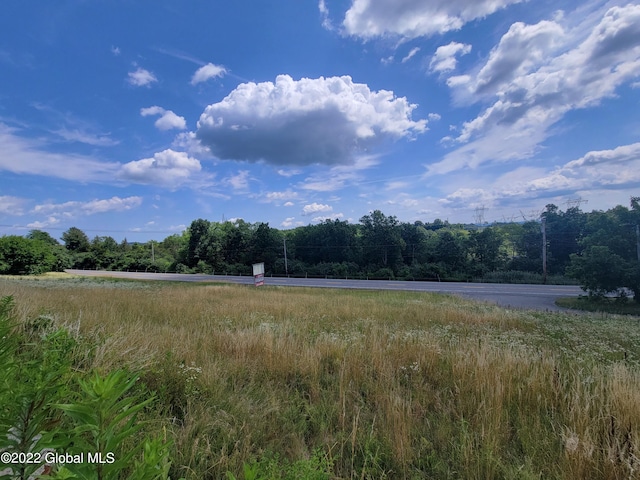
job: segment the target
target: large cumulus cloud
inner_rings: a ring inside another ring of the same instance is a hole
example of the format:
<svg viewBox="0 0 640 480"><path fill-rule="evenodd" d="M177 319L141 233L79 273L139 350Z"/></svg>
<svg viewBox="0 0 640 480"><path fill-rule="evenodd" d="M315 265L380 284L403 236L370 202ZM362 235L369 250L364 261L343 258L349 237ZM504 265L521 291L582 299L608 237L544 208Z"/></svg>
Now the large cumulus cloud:
<svg viewBox="0 0 640 480"><path fill-rule="evenodd" d="M348 164L353 162L354 156L381 141L414 136L426 130L426 120L412 120L411 115L417 105L410 104L406 98L397 98L392 91L371 91L366 84L354 83L350 76L295 80L287 75L279 75L275 82L245 83L240 85L220 102L208 106L200 117L196 134L198 140L218 158L251 161L265 161L275 165Z"/></svg>

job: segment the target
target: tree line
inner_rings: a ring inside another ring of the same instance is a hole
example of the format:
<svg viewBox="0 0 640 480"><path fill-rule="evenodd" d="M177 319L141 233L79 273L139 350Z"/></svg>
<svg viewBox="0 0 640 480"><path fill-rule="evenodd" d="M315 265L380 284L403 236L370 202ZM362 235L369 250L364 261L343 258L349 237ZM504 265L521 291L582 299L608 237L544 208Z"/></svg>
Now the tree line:
<svg viewBox="0 0 640 480"><path fill-rule="evenodd" d="M34 274L68 268L249 275L253 263L264 262L266 275L274 275L431 280L522 282L534 283L546 281L557 283L570 278L577 280L591 296L633 293L636 299L640 298L640 197L632 197L630 208L619 205L607 211L582 212L577 206L563 211L553 204L547 205L539 220L498 223L488 226L453 224L437 219L432 222L402 222L377 210L363 216L357 224L339 220L329 220L288 230L279 230L262 222L251 224L242 220L215 222L204 219L194 220L186 230L159 241L119 243L110 236L97 236L91 239L79 228L73 227L63 233L60 242L45 231L33 230L26 236L4 236L0 238L0 274ZM543 235L547 243L543 250Z"/></svg>

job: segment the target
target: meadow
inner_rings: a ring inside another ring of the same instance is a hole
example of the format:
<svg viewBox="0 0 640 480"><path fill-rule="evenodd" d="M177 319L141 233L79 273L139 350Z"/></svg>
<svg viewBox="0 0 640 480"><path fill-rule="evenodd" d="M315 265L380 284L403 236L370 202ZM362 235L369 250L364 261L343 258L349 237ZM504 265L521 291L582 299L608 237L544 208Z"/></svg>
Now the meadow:
<svg viewBox="0 0 640 480"><path fill-rule="evenodd" d="M153 392L153 401L143 410L144 430L164 437L170 446L170 478L205 479L237 478L434 479L601 479L640 478L640 318L607 314L512 311L451 296L412 292L356 291L207 284L182 284L63 277L0 278L0 296L13 296L15 320L24 324L42 318L69 332L82 347L74 352L76 369L85 372L123 370L139 372L145 391Z"/></svg>

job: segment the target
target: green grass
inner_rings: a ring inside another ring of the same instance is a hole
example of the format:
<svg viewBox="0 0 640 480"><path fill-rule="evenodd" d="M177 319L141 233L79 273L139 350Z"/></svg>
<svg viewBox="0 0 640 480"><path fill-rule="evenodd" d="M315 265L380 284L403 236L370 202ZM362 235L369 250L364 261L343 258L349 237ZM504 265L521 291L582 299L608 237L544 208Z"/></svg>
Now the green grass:
<svg viewBox="0 0 640 480"><path fill-rule="evenodd" d="M556 305L566 308L591 312L601 312L617 314L640 316L640 303L636 302L629 298L607 298L593 299L585 296L561 298L556 300Z"/></svg>
<svg viewBox="0 0 640 480"><path fill-rule="evenodd" d="M164 434L171 439L171 477L192 479L247 478L291 478L297 472L308 472L309 478L410 478L495 478L596 479L635 478L639 467L640 435L640 336L637 318L603 313L550 313L508 310L451 296L410 292L384 292L204 284L198 285L65 280L27 281L0 278L0 295L14 295L20 323L42 316L70 331L86 348L81 354L83 368L107 372L122 368L139 373L145 387L157 395L147 414L147 433L152 439Z"/></svg>

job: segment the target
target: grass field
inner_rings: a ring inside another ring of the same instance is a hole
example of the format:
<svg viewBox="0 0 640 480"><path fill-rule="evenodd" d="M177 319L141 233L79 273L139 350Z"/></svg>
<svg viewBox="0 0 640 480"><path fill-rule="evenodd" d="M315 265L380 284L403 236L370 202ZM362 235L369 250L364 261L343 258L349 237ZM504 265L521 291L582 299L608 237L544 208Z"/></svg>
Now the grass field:
<svg viewBox="0 0 640 480"><path fill-rule="evenodd" d="M602 298L592 299L587 296L560 298L556 300L556 305L566 308L595 312L605 312L617 314L640 316L640 303L636 302L631 298Z"/></svg>
<svg viewBox="0 0 640 480"><path fill-rule="evenodd" d="M106 371L124 367L142 372L142 379L156 394L154 409L147 412L149 429L164 431L173 439L171 478L219 479L231 474L243 479L243 466L277 470L298 478L338 478L601 479L640 478L640 319L606 314L569 314L511 311L454 297L423 293L355 291L204 284L166 284L63 277L55 279L0 279L0 296L11 295L16 299L18 320L25 322L42 315L73 332L86 347L82 368Z"/></svg>

